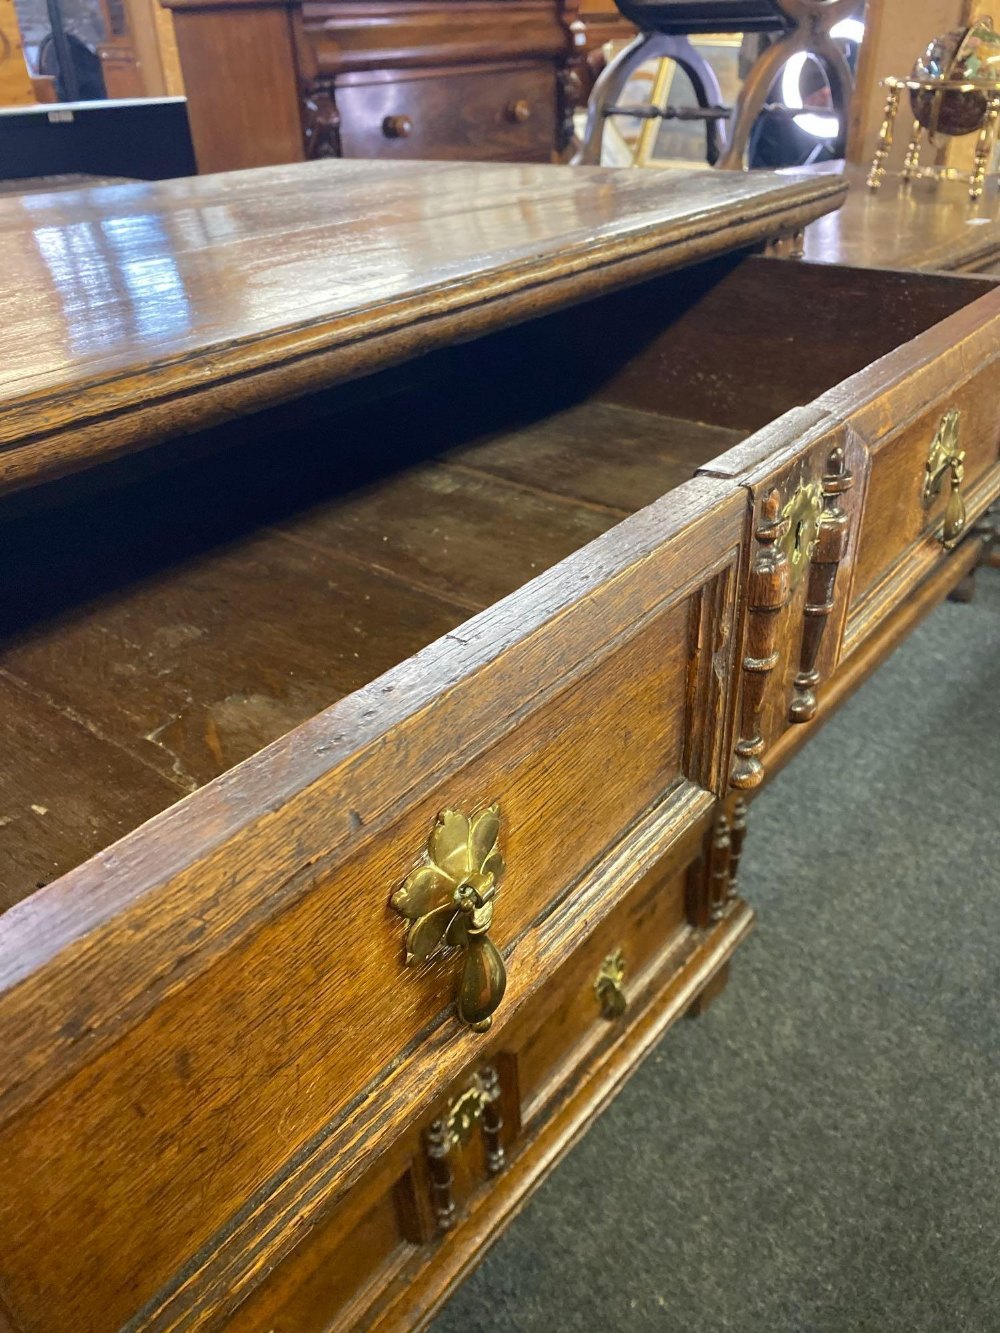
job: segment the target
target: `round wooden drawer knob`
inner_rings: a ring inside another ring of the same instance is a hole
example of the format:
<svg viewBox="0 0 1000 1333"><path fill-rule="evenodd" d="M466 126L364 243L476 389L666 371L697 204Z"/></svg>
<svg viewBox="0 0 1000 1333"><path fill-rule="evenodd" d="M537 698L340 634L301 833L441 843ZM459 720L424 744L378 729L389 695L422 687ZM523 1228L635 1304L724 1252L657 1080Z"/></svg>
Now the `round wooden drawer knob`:
<svg viewBox="0 0 1000 1333"><path fill-rule="evenodd" d="M413 128L413 121L406 115L386 116L382 123L383 134L388 138L405 138L411 135Z"/></svg>
<svg viewBox="0 0 1000 1333"><path fill-rule="evenodd" d="M514 123L522 124L528 121L531 116L531 107L528 101L523 99L519 99L508 104L506 108L506 115L508 120Z"/></svg>

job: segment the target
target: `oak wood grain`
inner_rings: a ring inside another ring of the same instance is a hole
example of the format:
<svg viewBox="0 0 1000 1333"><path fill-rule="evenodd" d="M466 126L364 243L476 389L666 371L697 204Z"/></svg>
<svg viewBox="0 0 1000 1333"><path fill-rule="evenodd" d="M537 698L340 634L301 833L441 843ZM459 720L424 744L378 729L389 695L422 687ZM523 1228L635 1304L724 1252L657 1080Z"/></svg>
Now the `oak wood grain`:
<svg viewBox="0 0 1000 1333"><path fill-rule="evenodd" d="M321 387L469 334L509 323L724 249L754 243L835 207L844 191L837 181L697 172L643 173L504 165L321 162L64 194L35 211L16 199L0 199L0 229L11 279L0 304L5 336L0 395L5 410L0 439L0 487L8 489Z"/></svg>
<svg viewBox="0 0 1000 1333"><path fill-rule="evenodd" d="M65 708L11 678L0 667L0 711L4 758L0 771L0 914L183 796L185 788L147 766Z"/></svg>
<svg viewBox="0 0 1000 1333"><path fill-rule="evenodd" d="M95 768L87 792L92 816L106 787L106 818L82 825L75 856L55 818L10 852L7 905L80 862L182 794L195 789L529 580L608 529L626 512L609 504L576 502L566 489L646 504L692 474L721 440L711 428L587 402L546 416L544 393L521 426L497 427L510 413L509 403L483 404L491 383L481 362L476 372L481 391L473 405L462 403L438 380L356 411L332 409L308 423L244 422L237 444L173 459L172 466L112 467L63 488L44 507L13 496L0 510L8 550L8 579L0 596L0 663L11 679L31 688L75 721L68 738L34 749L14 718L0 717L12 775L26 763L52 791L65 791L60 746L78 732L94 734L162 776L160 804L121 802L118 769ZM446 447L440 458L385 474L397 459L401 443L416 456Z"/></svg>
<svg viewBox="0 0 1000 1333"><path fill-rule="evenodd" d="M454 1077L470 1050L446 1016L454 979L446 963L407 977L401 966L401 926L386 910L388 893L419 851L436 808L502 796L511 810L510 865L519 866L498 938L525 960L512 974L504 1009L513 1015L586 929L676 840L722 781L720 749L689 759L687 632L691 599L705 580L726 579L719 614L731 624L736 590L732 570L745 522L743 498L722 483L692 481L537 580L508 607L502 602L416 658L359 692L0 919L10 1054L21 1044L20 1072L8 1061L7 1110L50 1087L43 1103L7 1124L9 1154L29 1171L21 1201L30 1197L66 1239L41 1248L13 1213L1 1220L17 1311L30 1320L36 1290L84 1327L96 1316L90 1293L101 1291L101 1309L126 1317L276 1169L323 1126L356 1086L355 1074L337 1090L318 1076L346 1024L377 1067L423 1030L445 1021L446 1041L421 1058L423 1087ZM638 813L653 804L637 847L583 875L593 897L579 918L555 919L534 945L513 940L557 889L579 875L627 819L624 801ZM409 1114L406 1089L390 1076L382 1082L391 1111L367 1103L344 1122L344 1133L374 1155ZM366 956L375 988L391 984L398 1023L387 1030L375 1010L331 1020L328 1005L351 1004L341 968L355 974ZM720 677L713 715L723 716L734 641L721 630L705 635L697 672ZM130 1201L139 1179L164 1204L141 1226ZM609 790L603 759L620 751L612 770L623 790L605 806L594 801ZM543 812L565 830L548 845L530 832ZM220 1116L228 1125L225 1148L207 1173L199 1145L215 1154ZM598 728L583 700L619 699ZM338 937L358 944L332 959L325 934L335 920ZM33 1144L49 1124L48 1168L40 1174ZM153 1145L166 1132L182 1155L163 1158ZM35 1267L43 1251L65 1255L60 1269ZM244 1098L249 1058L260 1080L251 1101ZM182 832L176 823L200 808L206 823ZM79 1208L87 1211L88 1246L68 1242L80 1232ZM223 1041L218 1015L244 1015ZM54 1022L47 1053L42 1035L46 1012ZM650 681L636 706L631 679ZM579 807L587 833L582 843L572 820ZM171 930L178 950L163 972ZM379 886L376 929L372 936L373 886ZM635 731L632 712L657 723ZM126 1238L113 1218L133 1217ZM155 1122L135 1109L153 1102ZM85 957L101 958L99 978ZM129 898L140 915L129 926ZM92 878L93 893L72 881Z"/></svg>
<svg viewBox="0 0 1000 1333"><path fill-rule="evenodd" d="M992 290L987 280L901 273L756 257L738 262L732 255L643 285L637 292L609 297L602 305L605 339L601 396L608 401L745 431L761 429L790 408L807 404ZM596 366L603 353L590 343L580 350Z"/></svg>
<svg viewBox="0 0 1000 1333"><path fill-rule="evenodd" d="M837 214L817 221L806 230L804 254L808 261L847 264L858 267L931 271L982 271L1000 260L1000 215L998 211L998 189L994 178L989 180L983 197L975 203L969 200L967 183L960 181L913 181L907 186L898 177L887 176L877 193L868 190L864 183L870 164L846 167L843 175L849 186L849 196Z"/></svg>

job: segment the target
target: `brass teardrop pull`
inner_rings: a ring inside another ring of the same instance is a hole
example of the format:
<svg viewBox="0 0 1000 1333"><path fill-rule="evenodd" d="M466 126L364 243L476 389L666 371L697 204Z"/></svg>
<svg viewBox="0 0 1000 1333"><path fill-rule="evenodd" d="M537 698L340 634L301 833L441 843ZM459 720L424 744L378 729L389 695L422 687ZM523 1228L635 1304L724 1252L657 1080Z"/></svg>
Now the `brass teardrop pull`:
<svg viewBox="0 0 1000 1333"><path fill-rule="evenodd" d="M949 478L950 489L940 539L946 549L953 549L966 529L967 513L961 489L964 479L964 451L959 448L960 412L951 408L943 417L931 444L925 468L922 497L925 506L929 506L941 492L945 477Z"/></svg>
<svg viewBox="0 0 1000 1333"><path fill-rule="evenodd" d="M411 922L406 934L406 964L426 961L448 947L463 950L462 968L456 994L456 1009L459 1019L477 1032L487 1032L506 988L506 972L502 956L489 936L499 881L506 868L499 850L500 812L495 804L469 818L454 809L440 812L429 837L424 860L392 895L391 907Z"/></svg>

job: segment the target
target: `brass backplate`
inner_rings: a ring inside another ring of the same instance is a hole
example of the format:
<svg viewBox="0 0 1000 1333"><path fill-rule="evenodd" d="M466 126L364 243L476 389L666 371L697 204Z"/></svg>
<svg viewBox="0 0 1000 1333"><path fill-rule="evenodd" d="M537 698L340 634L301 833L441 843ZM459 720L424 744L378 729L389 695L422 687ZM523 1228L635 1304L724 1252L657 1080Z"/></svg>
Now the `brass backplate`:
<svg viewBox="0 0 1000 1333"><path fill-rule="evenodd" d="M626 1012L627 1000L623 987L626 964L621 948L605 957L594 983L594 990L601 1007L602 1016L610 1021L620 1017Z"/></svg>
<svg viewBox="0 0 1000 1333"><path fill-rule="evenodd" d="M960 448L961 412L957 409L950 409L943 416L931 442L925 467L922 496L926 507L941 493L945 472L954 465L960 466L964 461L964 453Z"/></svg>
<svg viewBox="0 0 1000 1333"><path fill-rule="evenodd" d="M484 1107L489 1099L481 1084L477 1081L454 1101L447 1111L447 1129L450 1140L457 1146L466 1142L475 1124L481 1119Z"/></svg>

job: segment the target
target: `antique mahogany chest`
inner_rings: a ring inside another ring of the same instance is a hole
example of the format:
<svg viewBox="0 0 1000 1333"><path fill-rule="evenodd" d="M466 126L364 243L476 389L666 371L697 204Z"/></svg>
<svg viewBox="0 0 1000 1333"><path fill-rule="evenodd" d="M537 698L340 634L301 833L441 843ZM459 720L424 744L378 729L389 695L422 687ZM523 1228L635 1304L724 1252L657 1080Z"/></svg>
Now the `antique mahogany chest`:
<svg viewBox="0 0 1000 1333"><path fill-rule="evenodd" d="M550 162L564 154L573 140L573 111L585 105L606 41L631 39L635 31L608 0L313 0L161 0L172 11L198 167L204 173L325 157Z"/></svg>
<svg viewBox="0 0 1000 1333"><path fill-rule="evenodd" d="M997 369L1000 292L983 280L792 262L762 253L841 201L838 179L519 166L332 162L0 201L7 274L0 368L0 528L4 541L0 851L0 1153L0 1319L16 1330L417 1328L669 1024L712 999L753 920L737 879L749 797L922 614L972 570L985 549L982 515L1000 490Z"/></svg>

